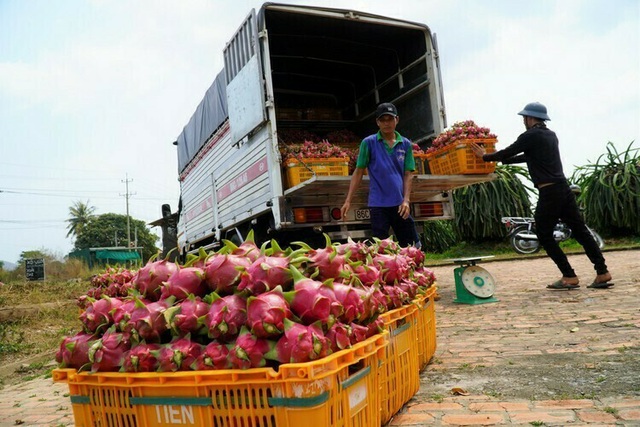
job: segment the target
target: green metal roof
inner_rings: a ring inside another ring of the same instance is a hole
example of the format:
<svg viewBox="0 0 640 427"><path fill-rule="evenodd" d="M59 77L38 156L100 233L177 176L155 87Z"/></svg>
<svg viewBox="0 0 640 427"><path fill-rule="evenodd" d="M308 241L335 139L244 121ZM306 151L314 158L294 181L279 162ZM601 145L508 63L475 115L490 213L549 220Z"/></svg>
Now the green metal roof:
<svg viewBox="0 0 640 427"><path fill-rule="evenodd" d="M139 253L135 251L113 251L103 250L101 251L96 251L96 259L104 259L120 261L134 260L141 259L141 257Z"/></svg>

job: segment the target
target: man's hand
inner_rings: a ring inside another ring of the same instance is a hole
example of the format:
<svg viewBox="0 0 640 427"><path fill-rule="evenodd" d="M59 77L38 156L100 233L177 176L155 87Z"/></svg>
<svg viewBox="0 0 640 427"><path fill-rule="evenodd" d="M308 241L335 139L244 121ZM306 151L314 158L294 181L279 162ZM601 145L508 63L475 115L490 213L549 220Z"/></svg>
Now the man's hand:
<svg viewBox="0 0 640 427"><path fill-rule="evenodd" d="M482 158L485 153L486 155L486 149L483 147L482 147L475 142L471 144L471 147L474 152L478 158L479 157Z"/></svg>
<svg viewBox="0 0 640 427"><path fill-rule="evenodd" d="M410 213L410 211L409 202L405 201L403 201L398 210L399 215L404 219L407 219Z"/></svg>
<svg viewBox="0 0 640 427"><path fill-rule="evenodd" d="M341 220L346 220L346 215L350 208L350 203L349 201L345 201L345 202L341 208Z"/></svg>

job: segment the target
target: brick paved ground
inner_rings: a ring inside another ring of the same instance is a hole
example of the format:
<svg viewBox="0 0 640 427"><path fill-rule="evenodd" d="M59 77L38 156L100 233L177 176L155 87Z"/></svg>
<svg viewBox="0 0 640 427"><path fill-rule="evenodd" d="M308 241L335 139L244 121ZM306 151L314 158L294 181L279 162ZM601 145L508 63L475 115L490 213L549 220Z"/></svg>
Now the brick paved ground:
<svg viewBox="0 0 640 427"><path fill-rule="evenodd" d="M640 251L619 251L604 253L617 285L609 290L586 289L595 274L585 255L570 255L570 260L581 280L582 288L571 291L548 291L544 286L559 278L554 265L547 257L516 261L479 263L496 279L498 303L478 305L464 305L453 303L455 296L453 266L435 267L442 298L436 305L438 347L434 359L421 374L421 390L388 425L392 426L505 425L615 425L640 426ZM470 394L453 396L451 390L457 386Z"/></svg>
<svg viewBox="0 0 640 427"><path fill-rule="evenodd" d="M518 261L480 263L496 278L498 303L479 305L461 305L453 303L455 296L452 266L435 267L442 298L436 305L438 347L434 359L421 375L421 389L390 422L389 426L508 425L607 426L611 425L640 426L640 269L640 251L606 252L606 258L617 285L611 290L591 290L585 288L594 274L584 254L569 257L584 285L577 291L546 291L543 286L558 278L555 269L548 257ZM72 426L73 422L67 385L54 383L49 379L40 378L0 390L0 426ZM457 386L469 394L454 396L449 392ZM554 375L560 376L560 381L554 381Z"/></svg>

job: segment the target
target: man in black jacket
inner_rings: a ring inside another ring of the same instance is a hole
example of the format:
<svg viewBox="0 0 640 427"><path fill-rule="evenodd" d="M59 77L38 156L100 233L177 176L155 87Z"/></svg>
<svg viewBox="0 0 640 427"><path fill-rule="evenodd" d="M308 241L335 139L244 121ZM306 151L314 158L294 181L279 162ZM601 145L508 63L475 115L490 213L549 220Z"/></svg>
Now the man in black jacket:
<svg viewBox="0 0 640 427"><path fill-rule="evenodd" d="M485 149L475 143L472 147L476 155L487 161L499 161L505 164L526 162L533 184L540 191L535 213L536 231L540 243L563 274L561 279L547 286L550 289L574 289L579 287L579 280L565 255L554 238L553 230L559 219L565 222L572 231L572 236L582 245L596 272L596 277L588 288L607 288L612 286L612 277L608 270L603 256L596 242L587 228L577 205L575 195L571 190L564 174L558 146L558 140L554 132L547 128L545 121L550 120L545 106L537 102L527 104L518 114L522 116L526 129L513 144L502 150L487 155Z"/></svg>

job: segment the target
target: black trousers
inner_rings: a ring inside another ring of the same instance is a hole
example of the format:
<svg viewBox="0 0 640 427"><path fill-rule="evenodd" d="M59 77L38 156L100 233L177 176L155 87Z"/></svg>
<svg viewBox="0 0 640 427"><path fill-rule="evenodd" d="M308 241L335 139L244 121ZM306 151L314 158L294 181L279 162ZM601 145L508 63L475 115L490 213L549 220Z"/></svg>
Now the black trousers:
<svg viewBox="0 0 640 427"><path fill-rule="evenodd" d="M608 272L602 252L586 226L576 202L576 198L566 183L557 183L539 189L539 197L535 213L536 229L539 241L549 256L556 264L564 277L576 277L575 272L568 261L567 257L553 237L553 230L558 220L562 220L572 231L572 237L582 245L587 256L593 264L597 274L604 274Z"/></svg>
<svg viewBox="0 0 640 427"><path fill-rule="evenodd" d="M381 239L389 238L389 228L392 228L398 242L401 247L413 245L419 248L422 246L413 219L410 215L407 219L403 219L399 214L397 205L396 207L369 207L372 230L374 237Z"/></svg>

